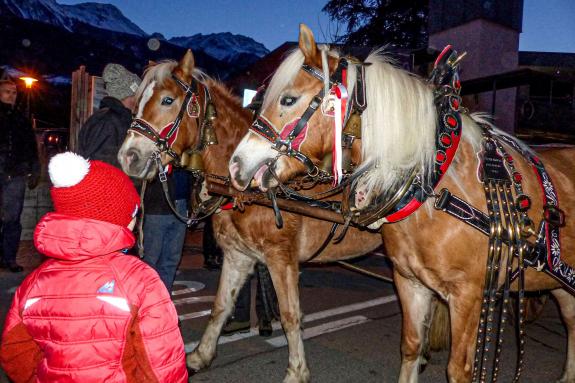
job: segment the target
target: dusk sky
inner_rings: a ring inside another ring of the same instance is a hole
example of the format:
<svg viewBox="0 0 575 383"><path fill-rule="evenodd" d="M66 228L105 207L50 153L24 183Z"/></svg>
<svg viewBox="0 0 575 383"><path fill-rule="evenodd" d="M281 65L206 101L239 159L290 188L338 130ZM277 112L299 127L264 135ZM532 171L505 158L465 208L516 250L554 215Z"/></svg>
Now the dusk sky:
<svg viewBox="0 0 575 383"><path fill-rule="evenodd" d="M296 41L298 36L298 25L302 22L307 24L313 31L318 41L330 42L337 25L329 20L328 16L321 10L328 0L292 0L288 1L256 0L214 0L208 1L186 0L172 0L168 2L161 0L89 0L104 3L114 4L131 20L147 33L160 32L167 38L178 36L190 36L197 33L207 34L221 32L228 32L244 35L264 44L268 49L272 50L286 41ZM575 0L524 0L523 32L520 37L520 50L531 51L566 52L575 53ZM78 4L86 1L68 0L56 0L62 4Z"/></svg>

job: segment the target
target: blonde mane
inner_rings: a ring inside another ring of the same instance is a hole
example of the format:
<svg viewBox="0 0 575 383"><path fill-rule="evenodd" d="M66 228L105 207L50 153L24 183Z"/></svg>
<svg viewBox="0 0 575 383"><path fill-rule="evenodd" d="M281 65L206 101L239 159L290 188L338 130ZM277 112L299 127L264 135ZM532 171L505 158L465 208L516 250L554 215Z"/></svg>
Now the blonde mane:
<svg viewBox="0 0 575 383"><path fill-rule="evenodd" d="M171 78L171 74L178 64L178 62L171 60L164 60L160 62L149 66L145 69L143 79L135 94L136 100L140 100L143 92L147 89L148 85L155 81L157 85L163 85L166 79ZM203 83L210 79L208 75L198 68L194 68L193 77L199 82Z"/></svg>
<svg viewBox="0 0 575 383"><path fill-rule="evenodd" d="M358 171L370 169L364 180L368 189L390 190L403 181L405 174L416 168L426 181L433 170L435 151L435 135L437 116L432 90L425 82L408 72L394 66L389 58L380 49L371 53L366 60L370 65L365 68L365 76L367 108L362 115L362 165Z"/></svg>

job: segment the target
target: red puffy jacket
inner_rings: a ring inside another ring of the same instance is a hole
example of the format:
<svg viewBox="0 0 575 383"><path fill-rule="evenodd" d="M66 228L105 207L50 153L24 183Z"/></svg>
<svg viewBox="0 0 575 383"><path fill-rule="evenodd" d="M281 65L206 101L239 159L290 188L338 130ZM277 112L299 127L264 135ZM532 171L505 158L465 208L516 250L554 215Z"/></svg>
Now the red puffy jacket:
<svg viewBox="0 0 575 383"><path fill-rule="evenodd" d="M28 276L17 290L5 323L0 352L0 363L11 379L19 382L187 382L184 347L177 321L177 313L168 293L156 272L137 258L122 254L119 250L131 247L134 242L133 234L126 228L100 221L76 218L49 212L37 225L34 237L37 249L50 258Z"/></svg>

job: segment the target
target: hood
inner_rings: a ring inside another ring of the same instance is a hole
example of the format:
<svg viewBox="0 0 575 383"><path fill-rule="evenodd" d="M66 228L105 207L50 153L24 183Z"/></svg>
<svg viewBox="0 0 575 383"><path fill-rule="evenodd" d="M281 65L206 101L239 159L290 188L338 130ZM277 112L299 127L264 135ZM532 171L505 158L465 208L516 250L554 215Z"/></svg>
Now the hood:
<svg viewBox="0 0 575 383"><path fill-rule="evenodd" d="M126 227L115 225L107 222L83 218L79 218L57 213L47 213L37 224L34 234L34 244L39 252L49 257L64 260L75 261L84 260L119 251L132 247L135 241L133 233Z"/></svg>

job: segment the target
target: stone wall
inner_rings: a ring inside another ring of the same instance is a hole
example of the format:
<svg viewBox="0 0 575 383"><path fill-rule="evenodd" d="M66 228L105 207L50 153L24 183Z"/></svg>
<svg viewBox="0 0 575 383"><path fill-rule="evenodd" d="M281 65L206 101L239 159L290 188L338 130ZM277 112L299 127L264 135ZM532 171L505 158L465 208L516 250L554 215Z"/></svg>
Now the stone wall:
<svg viewBox="0 0 575 383"><path fill-rule="evenodd" d="M22 229L21 240L31 240L33 237L34 228L41 217L48 212L53 211L50 193L50 182L42 182L33 190L26 189L26 193L23 210L21 218Z"/></svg>

